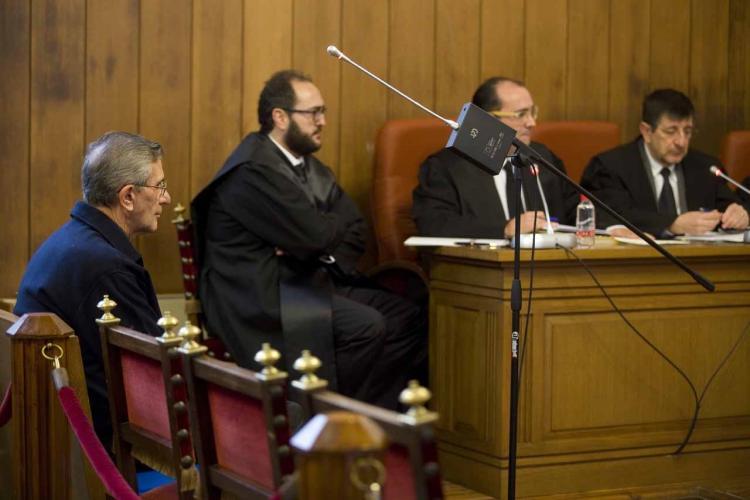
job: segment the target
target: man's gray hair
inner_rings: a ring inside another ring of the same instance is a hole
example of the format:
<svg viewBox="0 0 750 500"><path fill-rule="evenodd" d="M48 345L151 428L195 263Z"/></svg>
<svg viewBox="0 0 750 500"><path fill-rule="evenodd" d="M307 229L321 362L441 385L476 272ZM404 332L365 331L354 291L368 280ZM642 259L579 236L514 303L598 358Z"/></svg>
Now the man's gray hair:
<svg viewBox="0 0 750 500"><path fill-rule="evenodd" d="M136 134L116 131L106 133L88 145L81 172L82 186L84 200L91 205L112 207L116 204L119 190L127 184L144 185L151 173L151 165L162 157L163 152L161 145Z"/></svg>

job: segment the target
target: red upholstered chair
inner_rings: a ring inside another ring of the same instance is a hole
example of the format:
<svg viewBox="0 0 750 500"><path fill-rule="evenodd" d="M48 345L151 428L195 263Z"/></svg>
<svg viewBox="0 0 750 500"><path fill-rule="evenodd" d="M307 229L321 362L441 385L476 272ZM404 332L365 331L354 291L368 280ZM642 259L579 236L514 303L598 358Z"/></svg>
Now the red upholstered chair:
<svg viewBox="0 0 750 500"><path fill-rule="evenodd" d="M412 200L412 192L418 183L419 166L428 156L445 146L451 129L435 118L424 118L420 119L404 119L387 121L378 133L376 141L372 193L372 208L374 228L378 249L378 260L380 264L403 261L417 263L417 252L403 245L404 240L416 234L415 224L411 216Z"/></svg>
<svg viewBox="0 0 750 500"><path fill-rule="evenodd" d="M175 478L175 482L144 494L142 498L170 498L193 499L198 477L194 463L187 403L187 392L182 374L182 361L176 349L183 340L173 331L178 321L167 313L159 322L165 330L165 337L156 337L118 326L119 320L110 313L116 304L106 297L99 305L106 314L98 319L113 427L113 443L116 463L126 480L137 490L134 458L163 473Z"/></svg>
<svg viewBox="0 0 750 500"><path fill-rule="evenodd" d="M723 140L721 150L721 160L725 167L728 175L739 182L742 182L746 177L750 176L750 130L738 130L727 133Z"/></svg>
<svg viewBox="0 0 750 500"><path fill-rule="evenodd" d="M544 144L564 162L569 177L576 182L580 181L583 171L592 157L601 152L615 147L620 144L620 128L616 123L604 121L560 121L540 122L535 128L532 134L532 140Z"/></svg>
<svg viewBox="0 0 750 500"><path fill-rule="evenodd" d="M286 403L286 373L270 368L258 373L201 354L200 350L183 349L185 373L190 398L190 411L201 477L202 497L211 500L221 498L223 492L230 493L240 498L268 498L278 491L282 483L293 471L294 466L289 447L290 434ZM275 361L272 355L264 358L259 352L260 360ZM260 353L274 353L269 346Z"/></svg>

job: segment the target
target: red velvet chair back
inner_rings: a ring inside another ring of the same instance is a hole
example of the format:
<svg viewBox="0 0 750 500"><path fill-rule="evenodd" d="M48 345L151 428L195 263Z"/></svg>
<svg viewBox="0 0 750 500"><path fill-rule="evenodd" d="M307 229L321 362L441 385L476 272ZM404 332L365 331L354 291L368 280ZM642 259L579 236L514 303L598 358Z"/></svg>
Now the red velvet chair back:
<svg viewBox="0 0 750 500"><path fill-rule="evenodd" d="M532 134L532 140L544 144L564 162L569 177L579 183L583 171L592 157L601 152L615 147L620 144L620 128L616 123L604 121L585 121L560 121L540 122L535 128Z"/></svg>
<svg viewBox="0 0 750 500"><path fill-rule="evenodd" d="M738 130L729 132L724 138L721 149L721 160L726 170L728 175L737 181L742 182L746 177L750 176L750 130Z"/></svg>
<svg viewBox="0 0 750 500"><path fill-rule="evenodd" d="M217 360L208 356L186 354L184 360L185 372L190 398L190 410L201 477L204 498L218 500L224 491L241 498L267 498L275 494L287 476L291 474L294 466L289 447L290 432L286 406L286 377L267 380L260 375L231 363Z"/></svg>
<svg viewBox="0 0 750 500"><path fill-rule="evenodd" d="M176 337L167 341L124 327L101 325L100 333L113 429L113 444L118 467L134 489L137 489L134 458L176 479L176 483L148 493L143 498L192 498L197 481L187 405L187 392L182 374L182 361L175 351L183 339Z"/></svg>
<svg viewBox="0 0 750 500"><path fill-rule="evenodd" d="M389 444L385 458L386 479L382 497L387 500L438 499L443 498L443 489L434 431L431 423L414 424L407 422L402 414L384 409L343 396L333 392L324 390L310 392L294 389L295 398L299 399L308 418L317 413L341 410L367 416L379 425L386 434Z"/></svg>
<svg viewBox="0 0 750 500"><path fill-rule="evenodd" d="M376 138L372 199L373 224L378 248L378 263L383 263L401 260L417 262L417 254L414 250L404 247L403 240L417 233L411 214L413 189L417 186L419 166L428 156L445 146L451 129L435 118L423 118L421 119L404 119L387 121L380 130Z"/></svg>
<svg viewBox="0 0 750 500"><path fill-rule="evenodd" d="M176 228L182 276L183 287L186 304L186 313L192 324L200 327L204 326L201 304L198 297L198 286L197 281L199 269L195 255L195 247L193 226L191 220L183 215L186 211L185 207L178 203L174 210L177 215L172 221Z"/></svg>

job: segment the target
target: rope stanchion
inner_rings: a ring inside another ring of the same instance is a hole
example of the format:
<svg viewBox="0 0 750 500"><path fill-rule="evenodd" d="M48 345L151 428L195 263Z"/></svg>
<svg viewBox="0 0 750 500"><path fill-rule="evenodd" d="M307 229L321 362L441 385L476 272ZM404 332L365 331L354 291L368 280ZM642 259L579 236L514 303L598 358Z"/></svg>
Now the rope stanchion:
<svg viewBox="0 0 750 500"><path fill-rule="evenodd" d="M118 500L136 500L140 497L135 493L120 473L97 437L81 406L73 390L69 387L61 387L58 392L58 398L71 427L89 461L110 495Z"/></svg>
<svg viewBox="0 0 750 500"><path fill-rule="evenodd" d="M12 387L10 383L5 392L4 396L0 405L0 428L7 424L10 420L12 415L12 400L11 396L12 392Z"/></svg>

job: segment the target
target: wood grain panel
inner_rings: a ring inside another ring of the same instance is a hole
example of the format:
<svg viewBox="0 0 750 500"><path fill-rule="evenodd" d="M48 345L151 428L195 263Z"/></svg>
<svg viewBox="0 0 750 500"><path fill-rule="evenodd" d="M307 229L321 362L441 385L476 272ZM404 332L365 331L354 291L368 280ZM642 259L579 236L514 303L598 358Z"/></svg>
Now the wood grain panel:
<svg viewBox="0 0 750 500"><path fill-rule="evenodd" d="M185 206L190 200L190 133L191 119L190 102L192 9L184 1L171 0L165 3L143 2L141 6L140 25L141 54L140 59L140 107L139 129L143 135L162 144L164 151L163 165L173 206L179 201ZM157 235L145 235L140 238L140 249L159 293L182 291L182 286L175 228L169 221L173 216L171 207L164 209Z"/></svg>
<svg viewBox="0 0 750 500"><path fill-rule="evenodd" d="M525 0L483 0L481 8L481 17L480 22L481 28L481 63L480 76L481 80L496 76L503 76L524 81L525 73Z"/></svg>
<svg viewBox="0 0 750 500"><path fill-rule="evenodd" d="M0 296L14 297L29 255L29 128L30 18L30 5L26 0L0 1L0 65L5 75L0 81L0 138L0 184L5 192L0 198L0 260L3 264L0 274Z"/></svg>
<svg viewBox="0 0 750 500"><path fill-rule="evenodd" d="M621 133L622 141L629 141L638 134L638 126L641 120L641 106L644 96L648 93L649 71L649 43L650 15L649 2L641 0L612 0L610 15L609 86L609 120L621 124Z"/></svg>
<svg viewBox="0 0 750 500"><path fill-rule="evenodd" d="M608 92L609 70L609 3L598 0L569 0L568 4L567 85L567 116L571 119L583 119L606 120L608 115Z"/></svg>
<svg viewBox="0 0 750 500"><path fill-rule="evenodd" d="M88 0L87 4L86 21L86 93L85 97L86 111L85 142L89 143L107 131L118 130L134 132L138 126L138 94L139 8L139 0L117 0L104 2Z"/></svg>
<svg viewBox="0 0 750 500"><path fill-rule="evenodd" d="M341 72L343 63L326 54L327 45L336 45L346 53L347 48L340 45L342 40L341 33L341 20L342 0L296 0L294 7L293 33L293 67L310 75L321 91L329 111L326 116L326 126L323 135L323 147L317 155L321 160L333 169L337 176L340 174L340 130L342 125L341 118ZM346 68L348 72L354 68Z"/></svg>
<svg viewBox="0 0 750 500"><path fill-rule="evenodd" d="M660 88L670 87L685 92L689 91L689 76L690 54L692 44L699 42L690 38L691 7L690 0L660 0L650 2L650 51L649 90Z"/></svg>
<svg viewBox="0 0 750 500"><path fill-rule="evenodd" d="M259 95L265 82L274 72L292 67L293 11L293 0L278 0L271 2L264 0L244 0L244 22L242 104L243 117L242 135L258 130L257 107Z"/></svg>
<svg viewBox="0 0 750 500"><path fill-rule="evenodd" d="M703 41L699 44L693 44L691 48L690 78L689 95L696 109L697 125L700 132L691 142L694 147L707 151L718 151L721 138L726 131L728 79L729 0L718 0L708 3L697 0L692 0L691 39ZM704 128L703 123L712 125Z"/></svg>
<svg viewBox="0 0 750 500"><path fill-rule="evenodd" d="M540 120L560 120L566 118L566 98L567 34L567 24L559 20L568 18L566 0L527 0L526 5L526 36L525 81L536 103L540 108Z"/></svg>
<svg viewBox="0 0 750 500"><path fill-rule="evenodd" d="M729 61L727 125L729 130L750 129L750 43L750 3L746 0L731 0L730 5L729 28Z"/></svg>
<svg viewBox="0 0 750 500"><path fill-rule="evenodd" d="M241 79L242 73L242 26L243 12L241 0L229 0L218 3L207 0L195 0L193 10L193 26L192 107L193 115L191 142L191 193L195 194L209 182L241 139L242 117Z"/></svg>
<svg viewBox="0 0 750 500"><path fill-rule="evenodd" d="M72 0L68 2L42 0L31 5L31 81L30 206L30 231L32 252L54 230L67 220L74 201L81 198L80 173L84 140L85 0Z"/></svg>
<svg viewBox="0 0 750 500"><path fill-rule="evenodd" d="M353 68L348 67L343 70L341 89L341 120L348 125L341 129L341 145L339 182L348 194L366 211L369 204L375 134L386 118L387 89ZM387 74L388 47L388 4L384 2L372 2L368 0L352 0L343 4L343 21L342 44L353 58L364 62L370 71L382 77Z"/></svg>
<svg viewBox="0 0 750 500"><path fill-rule="evenodd" d="M446 118L453 119L457 118L462 105L469 101L480 80L479 48L480 44L480 5L478 0L467 0L460 2L449 0L436 0L436 77L435 110Z"/></svg>
<svg viewBox="0 0 750 500"><path fill-rule="evenodd" d="M430 108L434 107L435 93L435 5L433 0L390 0L388 76L391 83ZM426 117L426 113L396 94L388 92L387 97L389 119Z"/></svg>

